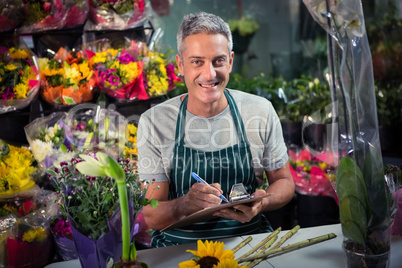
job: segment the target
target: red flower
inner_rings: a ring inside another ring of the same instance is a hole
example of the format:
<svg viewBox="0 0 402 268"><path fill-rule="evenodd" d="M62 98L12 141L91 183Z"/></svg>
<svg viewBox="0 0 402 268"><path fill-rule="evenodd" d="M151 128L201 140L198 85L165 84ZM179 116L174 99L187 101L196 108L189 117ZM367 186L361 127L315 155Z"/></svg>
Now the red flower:
<svg viewBox="0 0 402 268"><path fill-rule="evenodd" d="M18 214L21 216L25 216L27 215L35 209L36 207L35 203L34 203L29 200L28 200L26 201L25 201L21 208L18 210Z"/></svg>

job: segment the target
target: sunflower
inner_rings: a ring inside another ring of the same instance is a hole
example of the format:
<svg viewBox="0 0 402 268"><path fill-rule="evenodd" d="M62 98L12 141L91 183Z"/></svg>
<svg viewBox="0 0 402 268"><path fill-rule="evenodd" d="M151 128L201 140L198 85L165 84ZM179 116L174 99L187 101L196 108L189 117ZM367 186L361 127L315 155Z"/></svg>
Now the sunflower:
<svg viewBox="0 0 402 268"><path fill-rule="evenodd" d="M245 268L246 266L239 267L237 262L234 258L234 254L232 250L224 250L225 246L223 242L214 242L206 240L204 244L201 240L197 240L197 245L198 251L186 250L194 255L193 259L179 263L179 268L219 268L234 267Z"/></svg>

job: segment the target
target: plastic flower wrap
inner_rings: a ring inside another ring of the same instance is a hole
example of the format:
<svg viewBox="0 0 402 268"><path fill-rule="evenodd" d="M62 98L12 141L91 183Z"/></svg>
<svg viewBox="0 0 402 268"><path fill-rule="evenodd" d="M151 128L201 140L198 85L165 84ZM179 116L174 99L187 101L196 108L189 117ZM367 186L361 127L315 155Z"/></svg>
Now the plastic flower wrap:
<svg viewBox="0 0 402 268"><path fill-rule="evenodd" d="M126 127L125 118L117 112L100 108L100 107L94 104L89 107L82 103L84 110L78 110L82 107L77 106L69 111L68 113L58 112L45 117L36 119L25 127L25 132L33 154L42 168L46 169L53 166L59 168L61 162L69 161L79 153L87 151L104 151L113 156L118 157L123 154L125 138L125 129Z"/></svg>
<svg viewBox="0 0 402 268"><path fill-rule="evenodd" d="M54 238L54 240L57 246L57 252L60 257L65 261L75 259L79 258L78 257L75 245L73 240L73 236L70 224L66 216L61 214L55 216L51 221L50 226L50 230Z"/></svg>
<svg viewBox="0 0 402 268"><path fill-rule="evenodd" d="M41 32L49 30L61 29L80 25L84 24L88 16L89 10L89 5L87 0L47 0L43 1L39 0L23 0L23 12L24 16L23 25L18 29L22 33L30 33Z"/></svg>
<svg viewBox="0 0 402 268"><path fill-rule="evenodd" d="M365 256L374 255L384 255L384 266L389 262L390 232L392 220L393 204L392 189L385 179L379 137L372 59L366 31L361 1L357 0L329 1L309 0L303 0L313 18L328 34L329 79L332 101L332 136L328 145L330 151L343 157L336 159L336 185L339 202L342 231L344 236L343 245L344 249L358 254L357 259L362 262L354 265L361 266L367 265ZM348 258L348 267L354 267L349 263L352 259ZM354 254L346 254L350 258Z"/></svg>
<svg viewBox="0 0 402 268"><path fill-rule="evenodd" d="M143 58L144 64L144 81L145 87L149 97L154 97L164 95L169 91L175 87L177 82L183 81L177 76L178 70L175 64L171 62L169 62L165 54L155 51L148 51L146 56Z"/></svg>
<svg viewBox="0 0 402 268"><path fill-rule="evenodd" d="M36 96L39 90L39 72L37 58L27 46L22 39L13 39L9 40L5 39L0 43L0 114L24 108L30 104Z"/></svg>
<svg viewBox="0 0 402 268"><path fill-rule="evenodd" d="M0 3L0 32L5 32L14 30L19 24L21 19L21 12L22 0L2 0Z"/></svg>
<svg viewBox="0 0 402 268"><path fill-rule="evenodd" d="M87 60L83 57L83 53L80 51L69 52L61 47L52 59L44 58L39 58L40 73L42 78L41 85L41 97L47 102L54 105L72 105L93 100L95 92L95 78Z"/></svg>
<svg viewBox="0 0 402 268"><path fill-rule="evenodd" d="M145 0L89 0L90 6L90 24L88 24L88 30L104 30L108 29L117 30L122 30L136 27L142 24L146 17L146 11Z"/></svg>
<svg viewBox="0 0 402 268"><path fill-rule="evenodd" d="M145 91L143 83L143 62L139 60L139 51L143 43L137 43L133 41L129 48L124 48L118 49L108 48L96 53L86 49L86 52L91 66L94 71L97 78L97 84L101 90L108 95L115 98L128 100L137 99L148 99L148 96Z"/></svg>
<svg viewBox="0 0 402 268"><path fill-rule="evenodd" d="M29 149L23 147L19 147L7 144L6 142L0 140L0 198L7 198L12 197L19 193L27 190L33 187L35 184L33 177L36 171L36 163L34 158Z"/></svg>
<svg viewBox="0 0 402 268"><path fill-rule="evenodd" d="M37 185L29 190L7 199L0 199L0 267L42 267L50 262L52 258L52 242L49 230L49 225L50 219L54 216L56 204L55 203L56 193L46 190L41 190Z"/></svg>

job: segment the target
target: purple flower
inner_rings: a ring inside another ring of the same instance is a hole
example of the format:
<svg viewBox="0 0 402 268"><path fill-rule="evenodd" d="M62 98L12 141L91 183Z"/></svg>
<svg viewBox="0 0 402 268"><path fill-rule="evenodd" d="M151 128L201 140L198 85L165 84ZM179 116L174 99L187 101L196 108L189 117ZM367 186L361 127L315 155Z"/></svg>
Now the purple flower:
<svg viewBox="0 0 402 268"><path fill-rule="evenodd" d="M120 78L117 76L113 76L111 75L108 79L108 81L111 85L116 86L118 86L120 82Z"/></svg>
<svg viewBox="0 0 402 268"><path fill-rule="evenodd" d="M127 53L124 54L118 57L118 60L120 63L127 64L131 62L135 62L135 58L131 55Z"/></svg>
<svg viewBox="0 0 402 268"><path fill-rule="evenodd" d="M4 91L0 95L0 100L8 100L14 98L15 95L12 89L13 88L7 87L6 87Z"/></svg>
<svg viewBox="0 0 402 268"><path fill-rule="evenodd" d="M86 125L85 124L81 122L82 123L78 123L76 127L76 130L80 131L84 131L86 127Z"/></svg>

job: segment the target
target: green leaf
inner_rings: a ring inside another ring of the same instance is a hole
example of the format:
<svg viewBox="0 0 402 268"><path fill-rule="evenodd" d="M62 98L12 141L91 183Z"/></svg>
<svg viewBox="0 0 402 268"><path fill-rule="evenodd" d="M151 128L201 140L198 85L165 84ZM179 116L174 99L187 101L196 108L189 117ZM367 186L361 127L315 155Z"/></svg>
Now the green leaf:
<svg viewBox="0 0 402 268"><path fill-rule="evenodd" d="M152 208L156 208L158 205L158 200L154 199L151 199L149 203L150 204Z"/></svg>
<svg viewBox="0 0 402 268"><path fill-rule="evenodd" d="M109 156L108 156L107 160L109 164L108 167L107 172L108 176L113 178L116 179L117 182L124 183L125 181L125 174L124 170L116 161L116 160Z"/></svg>
<svg viewBox="0 0 402 268"><path fill-rule="evenodd" d="M60 148L62 151L63 152L67 152L67 148L63 143L62 145L61 143Z"/></svg>
<svg viewBox="0 0 402 268"><path fill-rule="evenodd" d="M339 204L340 210L340 219L344 236L362 245L364 244L364 241L367 234L367 212L364 207L362 203L355 197L351 196L352 197L345 197L341 199Z"/></svg>

